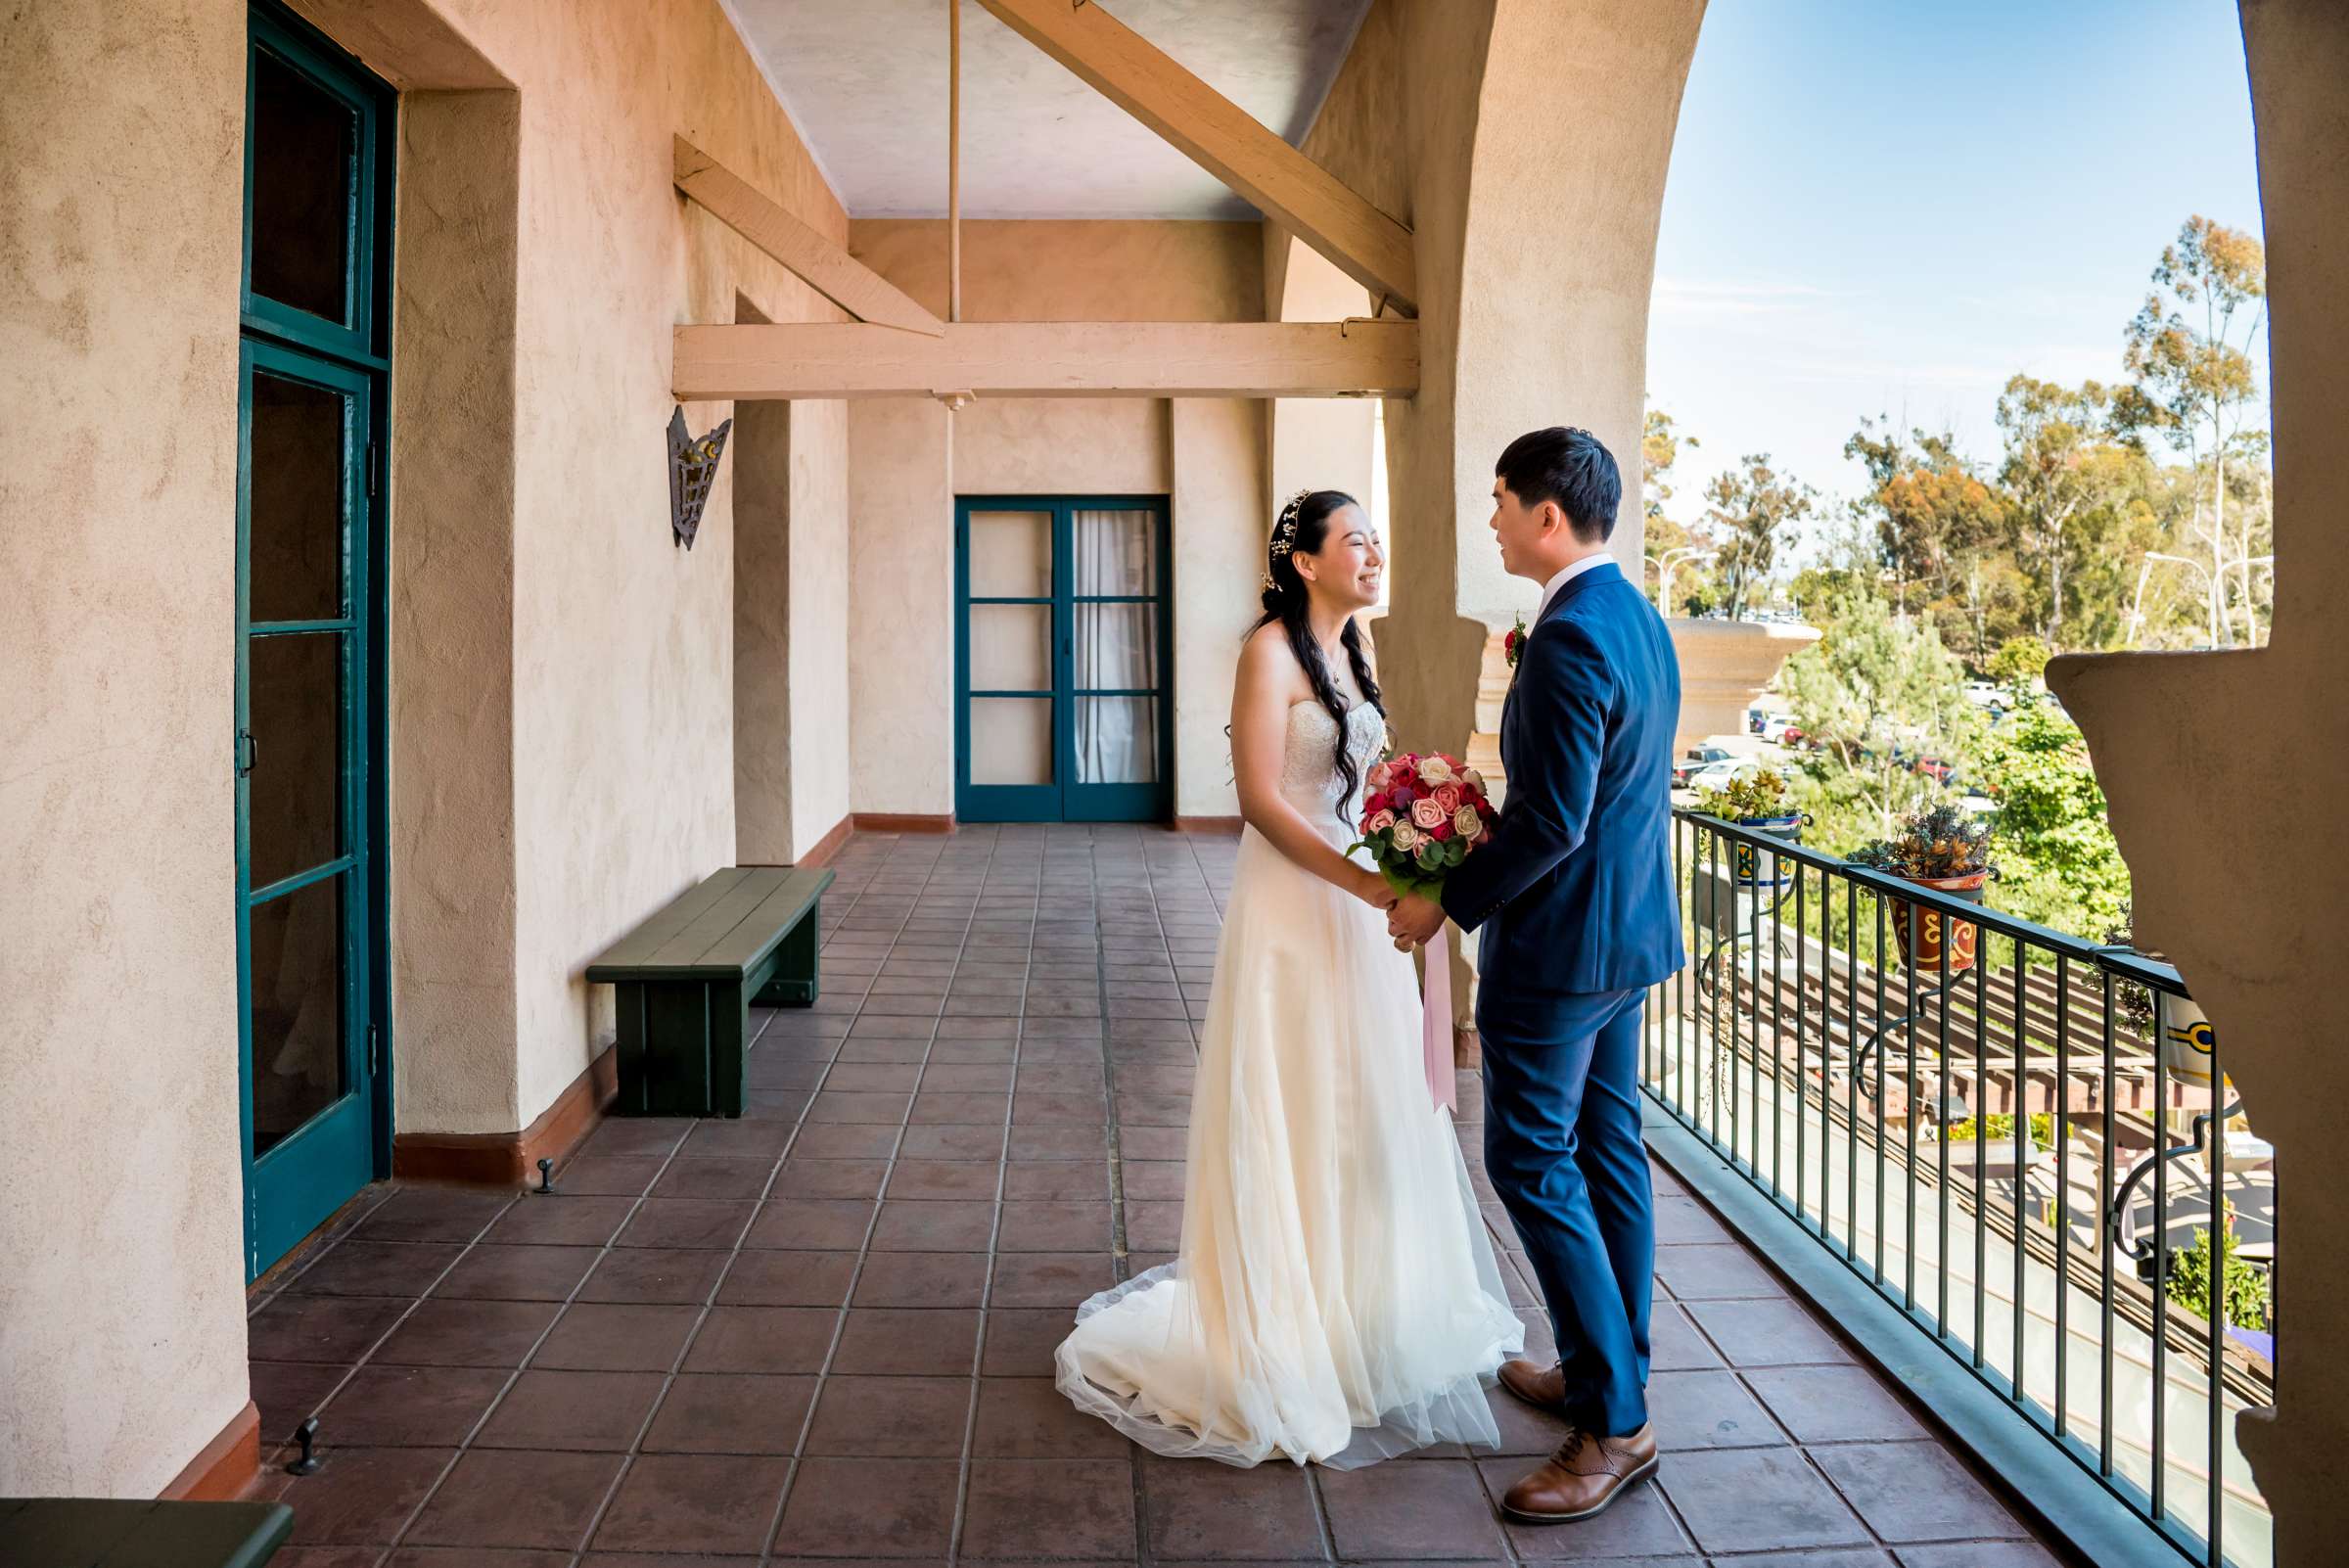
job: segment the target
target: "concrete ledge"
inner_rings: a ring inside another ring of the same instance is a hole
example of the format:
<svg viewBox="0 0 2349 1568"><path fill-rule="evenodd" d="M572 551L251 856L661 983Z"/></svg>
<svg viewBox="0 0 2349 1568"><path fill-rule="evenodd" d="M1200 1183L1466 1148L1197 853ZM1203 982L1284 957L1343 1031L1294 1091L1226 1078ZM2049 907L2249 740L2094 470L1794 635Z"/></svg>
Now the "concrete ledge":
<svg viewBox="0 0 2349 1568"><path fill-rule="evenodd" d="M2080 1563L2105 1568L2174 1568L2182 1560L2176 1547L2089 1472L2054 1448L2047 1435L1981 1381L1707 1144L1642 1091L1643 1134L1653 1156L1755 1251L1763 1262L1918 1405L1955 1444L1966 1451L2039 1529L2069 1547Z"/></svg>

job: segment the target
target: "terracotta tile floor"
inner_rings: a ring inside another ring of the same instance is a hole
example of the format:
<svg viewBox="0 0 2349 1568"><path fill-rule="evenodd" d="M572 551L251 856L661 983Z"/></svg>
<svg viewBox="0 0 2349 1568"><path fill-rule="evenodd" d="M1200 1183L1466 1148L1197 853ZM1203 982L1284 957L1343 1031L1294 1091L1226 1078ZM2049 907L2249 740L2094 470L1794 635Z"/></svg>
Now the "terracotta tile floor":
<svg viewBox="0 0 2349 1568"><path fill-rule="evenodd" d="M392 1186L369 1195L252 1314L253 1386L272 1437L316 1411L325 1465L306 1479L266 1470L261 1488L297 1508L288 1567L652 1568L718 1558L1142 1563L1429 1561L2022 1568L2055 1561L1911 1409L1662 1172L1652 1400L1667 1456L1661 1479L1589 1524L1538 1530L1500 1524L1491 1499L1559 1436L1547 1422L1499 1398L1500 1455L1442 1452L1351 1474L1269 1465L1251 1471L1142 1455L1054 1394L1049 1354L1082 1297L1163 1258L1177 1234L1187 1090L1234 840L1139 829L1024 828L852 841L826 904L822 997L814 1009L767 1014L751 1062L752 1115L738 1122L611 1120L561 1170L555 1196ZM1463 1126L1477 1167L1475 1082L1463 1079ZM1512 1288L1535 1320L1521 1260L1511 1252Z"/></svg>

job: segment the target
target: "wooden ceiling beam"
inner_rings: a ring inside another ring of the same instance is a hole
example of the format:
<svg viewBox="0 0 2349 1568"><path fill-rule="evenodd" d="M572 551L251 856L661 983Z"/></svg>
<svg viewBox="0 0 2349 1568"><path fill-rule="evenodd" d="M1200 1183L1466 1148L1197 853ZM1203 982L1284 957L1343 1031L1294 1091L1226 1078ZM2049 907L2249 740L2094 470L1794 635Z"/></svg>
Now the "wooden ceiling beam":
<svg viewBox="0 0 2349 1568"><path fill-rule="evenodd" d="M1152 129L1368 289L1373 300L1416 315L1415 259L1410 232L1095 3L1071 4L1071 0L978 0L990 12Z"/></svg>
<svg viewBox="0 0 2349 1568"><path fill-rule="evenodd" d="M935 314L681 137L673 138L674 186L860 322L937 337L944 334L944 324Z"/></svg>
<svg viewBox="0 0 2349 1568"><path fill-rule="evenodd" d="M1420 379L1415 322L1356 320L1340 323L954 323L934 338L861 324L689 325L675 329L672 389L679 401L907 396L1178 396L1297 397L1413 394Z"/></svg>

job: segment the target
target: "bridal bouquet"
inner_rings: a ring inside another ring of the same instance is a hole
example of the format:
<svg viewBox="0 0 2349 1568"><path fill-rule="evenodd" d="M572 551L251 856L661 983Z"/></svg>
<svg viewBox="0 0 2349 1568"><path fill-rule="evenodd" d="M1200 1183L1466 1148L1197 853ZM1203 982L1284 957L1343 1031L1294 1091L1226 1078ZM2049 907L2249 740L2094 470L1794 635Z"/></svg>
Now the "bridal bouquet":
<svg viewBox="0 0 2349 1568"><path fill-rule="evenodd" d="M1373 765L1367 776L1360 839L1353 848L1366 849L1385 881L1398 893L1435 896L1449 871L1489 835L1496 813L1477 771L1446 754L1405 754Z"/></svg>

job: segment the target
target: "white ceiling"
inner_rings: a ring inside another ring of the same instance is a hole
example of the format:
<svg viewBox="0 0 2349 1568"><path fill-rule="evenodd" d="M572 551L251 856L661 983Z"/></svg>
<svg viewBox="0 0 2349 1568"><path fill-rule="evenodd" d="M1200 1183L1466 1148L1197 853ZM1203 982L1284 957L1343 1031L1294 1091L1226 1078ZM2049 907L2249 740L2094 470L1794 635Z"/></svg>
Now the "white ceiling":
<svg viewBox="0 0 2349 1568"><path fill-rule="evenodd" d="M947 199L948 0L726 0L739 25L852 216L943 216ZM962 212L974 218L1249 218L1256 210L1216 179L971 0L962 0ZM1293 144L1310 128L1370 0L1111 0L1115 16Z"/></svg>

